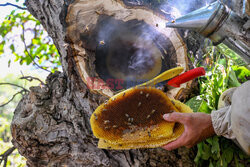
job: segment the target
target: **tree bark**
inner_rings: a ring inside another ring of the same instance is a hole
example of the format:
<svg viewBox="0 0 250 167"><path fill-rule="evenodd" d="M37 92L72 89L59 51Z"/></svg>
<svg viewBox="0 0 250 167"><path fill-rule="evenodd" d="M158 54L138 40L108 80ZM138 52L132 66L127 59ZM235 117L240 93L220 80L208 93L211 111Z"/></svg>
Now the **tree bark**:
<svg viewBox="0 0 250 167"><path fill-rule="evenodd" d="M97 77L104 79L105 77L96 69L95 64L100 45L112 44L109 40L112 36L106 39L102 39L95 36L101 30L103 22L107 22L122 29L122 26L131 26L133 31L138 31L135 25L144 26L148 26L151 32L159 33L155 36L159 43L155 48L149 48L150 51L158 49L165 58L170 62L163 69L175 67L177 62L188 69L189 65L187 61L187 52L191 51L195 53L199 50L200 44L197 39L172 30L159 29L158 21L164 21L164 14L156 10L152 10L148 8L139 6L131 6L121 1L105 0L39 0L27 0L26 3L28 9L42 24L52 38L60 54L63 69L63 73L58 72L49 75L46 81L46 85L30 88L30 93L23 98L18 105L15 111L11 127L14 145L25 158L26 156L28 166L125 166L194 166L193 160L196 152L192 149L181 148L177 150L169 152L160 148L156 149L141 149L125 151L102 150L97 148L97 139L93 136L90 125L89 119L95 108L116 92L112 89L89 89L87 81L88 77ZM176 90L171 94L185 100L186 96L179 96L179 90ZM185 85L185 95L189 95L192 91ZM165 53L161 47L169 49ZM149 20L154 17L157 20ZM127 30L121 31L126 34ZM167 16L169 20L171 16Z"/></svg>

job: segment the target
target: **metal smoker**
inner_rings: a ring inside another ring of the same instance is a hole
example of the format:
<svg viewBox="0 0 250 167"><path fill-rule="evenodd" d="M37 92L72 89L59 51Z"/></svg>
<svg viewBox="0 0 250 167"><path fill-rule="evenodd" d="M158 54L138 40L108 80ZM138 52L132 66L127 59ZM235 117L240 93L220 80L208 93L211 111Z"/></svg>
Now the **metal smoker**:
<svg viewBox="0 0 250 167"><path fill-rule="evenodd" d="M219 1L213 3L208 6L201 8L177 19L174 21L166 23L166 27L180 28L184 28L193 30L200 33L202 35L211 39L214 45L219 45L217 44L223 43L240 55L246 62L248 64L250 64L250 26L249 21L250 21L249 17L243 17L239 14L235 12L223 3Z"/></svg>

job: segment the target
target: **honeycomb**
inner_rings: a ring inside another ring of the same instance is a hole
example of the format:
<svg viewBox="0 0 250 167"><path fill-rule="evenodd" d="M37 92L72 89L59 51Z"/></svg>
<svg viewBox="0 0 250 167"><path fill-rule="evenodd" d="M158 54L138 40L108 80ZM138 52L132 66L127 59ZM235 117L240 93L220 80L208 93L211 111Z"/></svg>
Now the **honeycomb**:
<svg viewBox="0 0 250 167"><path fill-rule="evenodd" d="M98 107L91 117L90 121L93 133L97 138L102 139L99 141L108 141L107 143L111 144L130 143L138 143L147 141L150 142L156 140L160 141L173 136L173 130L176 123L171 123L167 122L163 119L163 115L167 113L176 112L180 112L171 101L162 91L152 87L146 87L142 88L136 87L122 92L115 96L105 103Z"/></svg>
<svg viewBox="0 0 250 167"><path fill-rule="evenodd" d="M146 141L139 141L141 142L136 141L132 142L115 142L107 140L101 139L100 139L98 144L98 148L106 149L125 150L130 149L149 148L153 148L160 147L169 143L175 140L179 137L181 136L181 135L184 131L184 127L182 124L178 123L176 123L174 127L172 135L167 137L161 138L151 138L151 140ZM170 100L173 101L176 107L180 112L185 113L191 113L193 112L189 107L182 103L176 100Z"/></svg>

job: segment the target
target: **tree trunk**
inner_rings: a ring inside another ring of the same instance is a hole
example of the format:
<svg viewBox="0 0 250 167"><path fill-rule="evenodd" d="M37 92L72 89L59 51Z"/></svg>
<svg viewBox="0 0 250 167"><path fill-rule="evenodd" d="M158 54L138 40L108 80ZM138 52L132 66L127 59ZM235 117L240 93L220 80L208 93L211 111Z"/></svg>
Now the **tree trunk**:
<svg viewBox="0 0 250 167"><path fill-rule="evenodd" d="M184 33L163 27L166 21L171 19L171 15L167 15L156 9L154 10L140 6L132 6L130 1L110 0L27 0L26 4L29 10L43 25L53 39L61 57L63 73L57 72L48 76L46 85L30 88L30 93L22 99L16 108L11 128L13 138L12 142L22 155L26 157L29 166L130 166L194 166L195 150L182 148L171 152L161 149L141 149L125 151L102 150L97 148L97 139L92 135L89 119L94 109L119 89L116 84L120 83L119 87L124 88L135 85L132 80L142 81L150 79L161 72L179 65L188 69L187 53L191 51L195 53L199 50L200 44L197 39ZM184 100L193 90L189 88L190 83L179 89L171 90L168 95ZM109 78L113 83L108 83ZM119 59L116 55L122 55ZM147 63L146 67L141 65ZM139 55L144 55L142 59Z"/></svg>

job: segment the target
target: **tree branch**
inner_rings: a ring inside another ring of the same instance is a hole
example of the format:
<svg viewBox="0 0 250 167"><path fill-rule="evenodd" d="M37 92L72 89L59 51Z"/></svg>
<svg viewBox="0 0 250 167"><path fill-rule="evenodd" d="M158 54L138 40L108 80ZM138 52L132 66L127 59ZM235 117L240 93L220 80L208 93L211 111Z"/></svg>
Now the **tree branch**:
<svg viewBox="0 0 250 167"><path fill-rule="evenodd" d="M10 148L2 154L0 156L0 164L1 164L3 160L4 164L3 167L6 167L7 165L7 160L9 155L13 153L12 152L16 149L14 146Z"/></svg>
<svg viewBox="0 0 250 167"><path fill-rule="evenodd" d="M25 91L28 92L30 91L25 88L21 86L11 83L0 83L0 85L9 85L21 88Z"/></svg>
<svg viewBox="0 0 250 167"><path fill-rule="evenodd" d="M10 102L14 100L14 99L18 94L22 94L22 93L27 91L24 90L22 90L13 95L11 99L7 102L1 105L0 104L0 108L5 106L9 104Z"/></svg>
<svg viewBox="0 0 250 167"><path fill-rule="evenodd" d="M22 33L23 37L22 39L25 47L25 50L32 61L37 67L41 69L50 73L52 72L48 70L43 68L43 67L37 64L32 57L29 52L28 49L27 45L25 41L25 35L24 30L25 32L24 28L24 24L22 24L22 29L23 29Z"/></svg>
<svg viewBox="0 0 250 167"><path fill-rule="evenodd" d="M19 94L21 94L25 92L29 92L30 91L25 88L21 86L11 83L0 83L0 87L2 85L9 85L14 86L20 88L22 88L22 90L14 94L11 99L7 102L1 105L0 104L0 108L3 107L8 104L12 101L13 101L15 97Z"/></svg>
<svg viewBox="0 0 250 167"><path fill-rule="evenodd" d="M12 6L22 10L27 10L27 8L19 6L15 4L10 3L6 3L4 4L0 4L0 6Z"/></svg>
<svg viewBox="0 0 250 167"><path fill-rule="evenodd" d="M19 79L24 79L29 81L30 82L34 81L32 80L37 80L38 81L43 85L45 85L43 81L38 78L30 76L24 76Z"/></svg>

